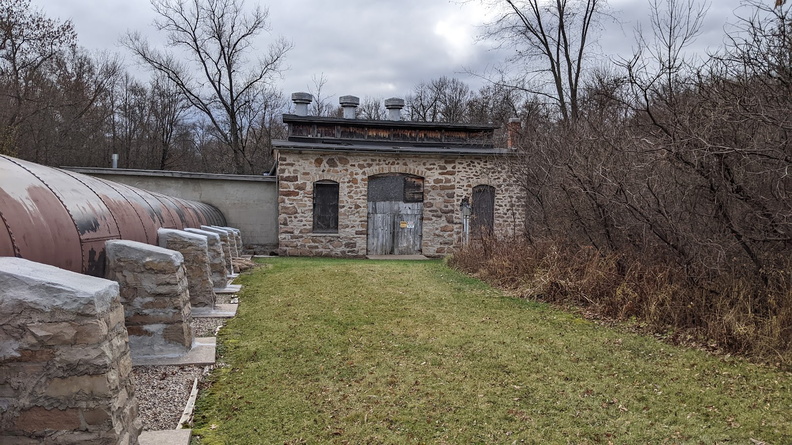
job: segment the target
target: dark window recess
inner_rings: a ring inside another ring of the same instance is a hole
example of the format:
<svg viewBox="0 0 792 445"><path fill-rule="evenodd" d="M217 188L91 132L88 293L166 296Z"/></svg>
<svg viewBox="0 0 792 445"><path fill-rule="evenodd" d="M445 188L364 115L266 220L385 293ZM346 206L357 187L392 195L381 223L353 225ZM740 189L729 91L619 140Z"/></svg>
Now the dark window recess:
<svg viewBox="0 0 792 445"><path fill-rule="evenodd" d="M370 177L368 187L368 202L401 202L410 203L423 202L423 178L416 176L401 174L390 174Z"/></svg>
<svg viewBox="0 0 792 445"><path fill-rule="evenodd" d="M473 236L491 235L493 233L494 225L495 188L487 185L479 185L473 188L472 203L472 213L471 228Z"/></svg>
<svg viewBox="0 0 792 445"><path fill-rule="evenodd" d="M328 181L326 182L318 182L314 184L313 203L313 231L323 233L338 233L338 227L339 183Z"/></svg>

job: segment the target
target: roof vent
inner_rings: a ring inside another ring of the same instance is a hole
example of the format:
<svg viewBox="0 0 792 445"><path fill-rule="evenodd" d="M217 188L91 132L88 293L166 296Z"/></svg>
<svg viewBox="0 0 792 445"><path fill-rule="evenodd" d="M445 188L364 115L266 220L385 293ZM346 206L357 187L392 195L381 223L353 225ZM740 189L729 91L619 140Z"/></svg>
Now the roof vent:
<svg viewBox="0 0 792 445"><path fill-rule="evenodd" d="M302 92L296 92L291 95L292 102L295 104L295 114L299 116L308 116L308 105L313 101L313 97L310 93Z"/></svg>
<svg viewBox="0 0 792 445"><path fill-rule="evenodd" d="M343 115L344 119L356 119L356 108L360 105L360 100L358 97L349 95L339 97L339 102L343 110Z"/></svg>
<svg viewBox="0 0 792 445"><path fill-rule="evenodd" d="M389 98L384 101L384 105L388 112L388 120L397 121L401 121L401 110L405 105L405 100L398 98Z"/></svg>

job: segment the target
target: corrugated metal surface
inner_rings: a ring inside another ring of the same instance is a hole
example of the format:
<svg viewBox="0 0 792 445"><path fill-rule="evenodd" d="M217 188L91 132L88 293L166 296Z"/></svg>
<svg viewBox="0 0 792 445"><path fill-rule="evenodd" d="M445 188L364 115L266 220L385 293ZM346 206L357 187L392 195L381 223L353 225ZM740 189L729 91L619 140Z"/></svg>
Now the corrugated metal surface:
<svg viewBox="0 0 792 445"><path fill-rule="evenodd" d="M0 256L16 256L74 271L102 277L105 269L105 241L109 239L125 239L157 244L156 230L161 227L171 228L198 227L205 224L225 224L225 220L219 210L207 204L170 197L95 178L40 165L5 156L0 157Z"/></svg>

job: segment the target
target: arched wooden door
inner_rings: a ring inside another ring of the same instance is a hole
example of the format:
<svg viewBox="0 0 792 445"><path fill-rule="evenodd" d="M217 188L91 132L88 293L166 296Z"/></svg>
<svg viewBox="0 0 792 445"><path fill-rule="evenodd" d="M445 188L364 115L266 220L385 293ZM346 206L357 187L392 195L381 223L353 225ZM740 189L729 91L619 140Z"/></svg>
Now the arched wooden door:
<svg viewBox="0 0 792 445"><path fill-rule="evenodd" d="M472 201L472 212L471 229L473 237L480 237L493 234L494 228L494 217L495 189L493 186L485 185L479 185L473 188Z"/></svg>
<svg viewBox="0 0 792 445"><path fill-rule="evenodd" d="M421 254L423 202L423 178L417 176L402 174L387 174L370 177L368 181L368 235L367 250L369 255L408 255Z"/></svg>

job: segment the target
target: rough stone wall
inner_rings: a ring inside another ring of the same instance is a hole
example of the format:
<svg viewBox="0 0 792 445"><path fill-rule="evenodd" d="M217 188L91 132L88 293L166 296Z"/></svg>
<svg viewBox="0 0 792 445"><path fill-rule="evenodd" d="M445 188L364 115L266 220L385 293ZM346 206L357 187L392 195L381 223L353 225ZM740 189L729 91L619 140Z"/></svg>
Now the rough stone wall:
<svg viewBox="0 0 792 445"><path fill-rule="evenodd" d="M186 232L192 233L203 236L207 239L207 243L209 258L209 265L211 273L211 277L214 288L222 289L228 284L228 272L225 260L222 243L219 234L199 229L189 228L184 228Z"/></svg>
<svg viewBox="0 0 792 445"><path fill-rule="evenodd" d="M214 307L216 298L213 288L207 237L185 231L159 228L158 233L158 242L161 247L180 252L184 258L184 263L187 280L191 307Z"/></svg>
<svg viewBox="0 0 792 445"><path fill-rule="evenodd" d="M206 231L218 234L220 238L224 256L225 266L229 274L233 272L232 263L232 254L230 241L230 237L228 231L214 227L210 226L201 226L200 229Z"/></svg>
<svg viewBox="0 0 792 445"><path fill-rule="evenodd" d="M513 234L523 226L524 212L515 181L508 166L509 158L504 156L421 155L346 153L315 153L281 152L278 157L279 201L279 254L297 256L333 256L356 257L365 256L367 247L367 189L369 176L386 173L402 173L424 177L424 189L422 254L433 257L448 255L462 239L462 219L459 206L463 197L472 195L472 189L477 185L490 185L496 188L495 230L498 235ZM321 179L339 182L339 216L338 233L313 233L313 184Z"/></svg>
<svg viewBox="0 0 792 445"><path fill-rule="evenodd" d="M231 258L239 257L240 253L240 246L237 245L237 240L235 234L235 232L226 227L212 226L218 229L226 231L228 238L228 245Z"/></svg>
<svg viewBox="0 0 792 445"><path fill-rule="evenodd" d="M495 211L494 232L499 236L515 236L521 234L524 228L525 206L525 201L518 181L512 173L507 158L475 158L463 163L458 163L455 180L456 186L455 190L458 202L464 197L471 197L474 187L481 185L491 185L495 187ZM462 242L461 216L458 216L459 221L458 242Z"/></svg>
<svg viewBox="0 0 792 445"><path fill-rule="evenodd" d="M192 331L190 326L191 312L186 274L181 253L159 247L132 241L111 240L106 242L107 266L108 278L119 283L121 300L125 311L125 318L132 358L157 356L180 355L185 353L192 347Z"/></svg>
<svg viewBox="0 0 792 445"><path fill-rule="evenodd" d="M130 377L131 362L118 285L110 281L79 274L17 258L0 257L0 444L82 444L86 443L137 444L142 427L137 415L137 403Z"/></svg>
<svg viewBox="0 0 792 445"><path fill-rule="evenodd" d="M226 230L233 236L236 247L236 253L235 257L239 257L243 254L244 246L243 241L241 236L241 232L239 229L231 227L218 227L218 228Z"/></svg>

